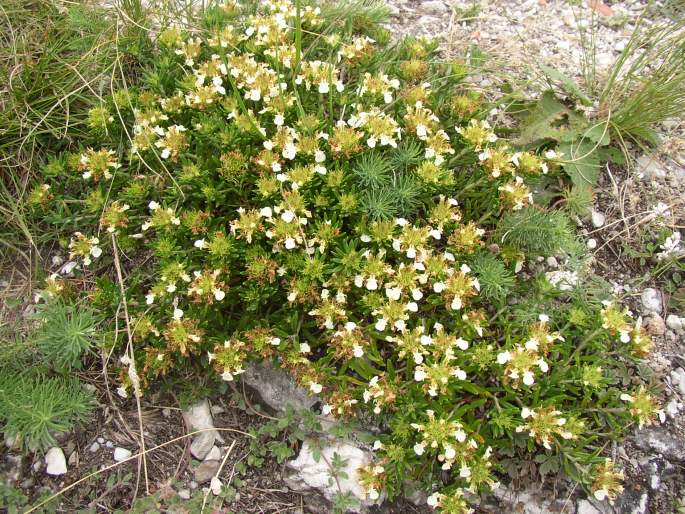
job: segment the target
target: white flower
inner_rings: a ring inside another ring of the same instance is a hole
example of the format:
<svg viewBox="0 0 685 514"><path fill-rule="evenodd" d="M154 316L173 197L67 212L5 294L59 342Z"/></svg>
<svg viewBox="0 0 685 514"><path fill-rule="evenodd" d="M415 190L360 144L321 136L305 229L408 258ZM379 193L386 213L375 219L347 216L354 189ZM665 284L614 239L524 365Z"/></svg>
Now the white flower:
<svg viewBox="0 0 685 514"><path fill-rule="evenodd" d="M314 394L318 394L322 392L323 388L322 385L314 382L310 384L310 391L314 393Z"/></svg>
<svg viewBox="0 0 685 514"><path fill-rule="evenodd" d="M523 383L528 386L530 386L534 384L534 377L533 373L529 371L525 371L523 374Z"/></svg>
<svg viewBox="0 0 685 514"><path fill-rule="evenodd" d="M440 498L440 493L436 492L435 492L427 498L427 504L432 507L435 508L438 506Z"/></svg>
<svg viewBox="0 0 685 514"><path fill-rule="evenodd" d="M521 411L521 417L524 419L526 419L532 415L532 410L526 407L523 407Z"/></svg>
<svg viewBox="0 0 685 514"><path fill-rule="evenodd" d="M673 232L664 242L660 247L663 251L656 255L658 260L662 260L670 256L674 256L683 252L683 250L680 244L681 242L681 236L680 232Z"/></svg>
<svg viewBox="0 0 685 514"><path fill-rule="evenodd" d="M427 375L426 374L423 368L417 368L414 373L414 380L418 382L421 382L425 380Z"/></svg>
<svg viewBox="0 0 685 514"><path fill-rule="evenodd" d="M425 449L425 443L416 443L413 448L416 455L420 456L424 453Z"/></svg>
<svg viewBox="0 0 685 514"><path fill-rule="evenodd" d="M594 493L594 497L599 501L603 501L607 498L608 494L608 493L607 489L597 489Z"/></svg>
<svg viewBox="0 0 685 514"><path fill-rule="evenodd" d="M218 301L219 301L223 300L225 296L225 292L221 290L217 289L214 292L215 299Z"/></svg>
<svg viewBox="0 0 685 514"><path fill-rule="evenodd" d="M305 342L306 343L300 343L299 352L305 354L310 353L311 349L309 344Z"/></svg>
<svg viewBox="0 0 685 514"><path fill-rule="evenodd" d="M175 320L179 320L183 317L184 313L184 311L178 308L175 308L173 312L173 319Z"/></svg>
<svg viewBox="0 0 685 514"><path fill-rule="evenodd" d="M204 249L206 245L206 243L205 239L199 239L194 242L194 247L200 249Z"/></svg>

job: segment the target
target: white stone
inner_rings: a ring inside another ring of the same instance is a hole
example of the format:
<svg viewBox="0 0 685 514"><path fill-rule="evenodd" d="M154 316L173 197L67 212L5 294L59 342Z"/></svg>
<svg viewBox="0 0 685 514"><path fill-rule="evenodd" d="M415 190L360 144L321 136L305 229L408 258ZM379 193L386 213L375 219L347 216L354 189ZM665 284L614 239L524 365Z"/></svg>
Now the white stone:
<svg viewBox="0 0 685 514"><path fill-rule="evenodd" d="M584 499L577 502L577 507L576 514L602 514L599 510L595 508L591 502L585 499Z"/></svg>
<svg viewBox="0 0 685 514"><path fill-rule="evenodd" d="M637 160L637 168L638 172L642 173L644 177L649 179L664 178L666 177L666 171L656 159L647 155L642 155Z"/></svg>
<svg viewBox="0 0 685 514"><path fill-rule="evenodd" d="M57 476L62 475L67 473L67 464L65 456L61 448L57 447L54 447L49 449L45 456L46 468L46 473L50 475Z"/></svg>
<svg viewBox="0 0 685 514"><path fill-rule="evenodd" d="M204 460L220 460L222 456L221 450L216 446L213 446L209 452L205 457Z"/></svg>
<svg viewBox="0 0 685 514"><path fill-rule="evenodd" d="M89 447L89 451L94 453L100 450L100 444L96 441L92 443L93 444Z"/></svg>
<svg viewBox="0 0 685 514"><path fill-rule="evenodd" d="M190 499L191 495L190 490L188 489L180 489L178 492L179 499L180 498L186 500Z"/></svg>
<svg viewBox="0 0 685 514"><path fill-rule="evenodd" d="M597 228L601 227L604 225L606 220L606 216L601 212L593 209L591 213L591 217L593 225Z"/></svg>
<svg viewBox="0 0 685 514"><path fill-rule="evenodd" d="M223 440L215 429L209 403L206 399L200 401L193 405L183 412L183 416L190 432L203 430L193 438L190 449L192 456L199 460L203 460L211 450L216 440L223 442Z"/></svg>
<svg viewBox="0 0 685 514"><path fill-rule="evenodd" d="M447 12L447 7L442 1L436 0L429 0L421 2L421 8L427 11L440 12Z"/></svg>
<svg viewBox="0 0 685 514"><path fill-rule="evenodd" d="M103 437L99 437L98 436L97 441L99 444L103 444L105 443L105 439Z"/></svg>
<svg viewBox="0 0 685 514"><path fill-rule="evenodd" d="M681 394L685 397L685 369L679 367L671 371L670 375L672 384L677 385L679 390Z"/></svg>
<svg viewBox="0 0 685 514"><path fill-rule="evenodd" d="M667 415L673 419L675 419L684 406L674 398L667 403L665 407L665 411Z"/></svg>
<svg viewBox="0 0 685 514"><path fill-rule="evenodd" d="M647 288L642 292L641 299L642 304L645 310L656 313L660 313L662 309L662 300L661 293L657 290L653 288Z"/></svg>
<svg viewBox="0 0 685 514"><path fill-rule="evenodd" d="M678 333L682 332L685 327L685 319L677 316L673 314L669 314L666 319L666 326L670 329Z"/></svg>
<svg viewBox="0 0 685 514"><path fill-rule="evenodd" d="M116 462L120 462L125 460L132 456L132 452L129 450L124 448L118 447L114 449L113 456L113 457Z"/></svg>
<svg viewBox="0 0 685 514"><path fill-rule="evenodd" d="M317 442L324 445L319 460L315 460L311 442L306 439L297 458L285 464L290 473L285 479L287 485L293 490L305 493L315 491L324 496L328 501L333 502L338 493L349 494L359 502L362 510L382 501L383 495L375 502L365 498L365 494L358 481L357 471L360 467L370 464L374 458L372 453L361 449L349 442L337 439ZM339 487L335 480L330 480L330 470L329 465L333 460L336 453L345 465L342 471L346 474L338 477ZM352 512L361 512L359 509Z"/></svg>

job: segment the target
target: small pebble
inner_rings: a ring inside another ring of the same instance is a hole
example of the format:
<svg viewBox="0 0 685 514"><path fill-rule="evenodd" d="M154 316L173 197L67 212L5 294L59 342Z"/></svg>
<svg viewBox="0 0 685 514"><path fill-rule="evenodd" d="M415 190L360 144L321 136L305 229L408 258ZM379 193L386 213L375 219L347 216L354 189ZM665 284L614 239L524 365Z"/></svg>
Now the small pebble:
<svg viewBox="0 0 685 514"><path fill-rule="evenodd" d="M46 473L50 475L57 476L62 475L67 473L67 462L64 453L60 447L54 447L49 449L45 456L46 469Z"/></svg>
<svg viewBox="0 0 685 514"><path fill-rule="evenodd" d="M92 443L93 444L89 447L89 451L93 453L94 453L100 450L100 444L96 441Z"/></svg>
<svg viewBox="0 0 685 514"><path fill-rule="evenodd" d="M685 318L681 318L673 314L669 314L666 319L666 324L669 328L677 333L682 332L685 327Z"/></svg>
<svg viewBox="0 0 685 514"><path fill-rule="evenodd" d="M595 249L597 246L597 241L593 238L592 238L587 241L587 247L590 249Z"/></svg>
<svg viewBox="0 0 685 514"><path fill-rule="evenodd" d="M605 223L606 219L606 216L601 212L597 211L593 209L591 213L591 217L593 225L597 228L598 228L602 227Z"/></svg>
<svg viewBox="0 0 685 514"><path fill-rule="evenodd" d="M125 460L131 457L132 453L130 450L123 448L118 447L114 449L113 457L116 462L120 462Z"/></svg>
<svg viewBox="0 0 685 514"><path fill-rule="evenodd" d="M660 313L662 309L662 298L661 293L657 290L653 288L647 288L642 292L641 299L642 305L646 311L657 313Z"/></svg>
<svg viewBox="0 0 685 514"><path fill-rule="evenodd" d="M657 314L655 314L647 319L645 323L645 327L648 333L653 336L663 336L666 331L666 327L663 318Z"/></svg>

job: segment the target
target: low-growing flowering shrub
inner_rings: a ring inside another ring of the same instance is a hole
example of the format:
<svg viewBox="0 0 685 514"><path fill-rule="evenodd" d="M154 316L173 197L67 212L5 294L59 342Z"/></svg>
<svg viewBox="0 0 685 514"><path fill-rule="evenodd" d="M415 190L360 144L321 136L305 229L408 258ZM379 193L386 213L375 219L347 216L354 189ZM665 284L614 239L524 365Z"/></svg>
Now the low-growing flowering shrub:
<svg viewBox="0 0 685 514"><path fill-rule="evenodd" d="M597 433L618 433L633 424L648 424L658 419L659 401L643 386L627 385L622 375L649 351L650 342L640 323L617 304L573 293L585 277L582 263L567 272L575 278L563 288L523 267L540 256L578 252L566 219L536 204L536 184L559 173L560 154L547 147L518 149L506 145L484 118L482 100L464 85L465 65L441 60L434 41L410 38L389 45L387 32L357 15L284 0L272 0L255 6L229 1L205 14L203 32L187 33L172 27L158 34L153 62L141 88L118 91L91 115L95 135L80 151L60 157L48 167L49 183L36 185L34 205L46 222L71 227L69 254L88 273L107 273L116 255L124 269L134 357L122 359L119 393L142 395L154 383L174 375L213 374L228 382L239 379L249 361L267 359L288 370L301 385L324 400L323 414L341 419L361 415L381 429L374 464L359 471L359 481L370 499L400 494L405 480L420 482L430 493L428 504L445 513L470 513L470 494L495 488L505 471L513 475L538 452L558 456L558 470L587 486L600 499L614 500L622 476L603 456ZM89 297L115 320L122 298L99 282ZM67 294L58 277L52 276L42 297Z"/></svg>

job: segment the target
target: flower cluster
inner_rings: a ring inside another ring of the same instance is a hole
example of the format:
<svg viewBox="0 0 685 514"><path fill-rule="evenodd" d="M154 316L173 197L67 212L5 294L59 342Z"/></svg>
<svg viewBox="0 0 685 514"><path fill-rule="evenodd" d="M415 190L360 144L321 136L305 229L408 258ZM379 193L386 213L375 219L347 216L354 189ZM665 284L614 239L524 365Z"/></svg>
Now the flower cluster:
<svg viewBox="0 0 685 514"><path fill-rule="evenodd" d="M75 184L37 183L31 195L35 210L73 205L78 214L69 226L96 221L71 237L69 258L87 265L103 254L98 237L105 233L124 251L134 354L121 364L121 391L145 392L154 379L182 374L185 378L205 367L225 381L235 381L253 360L266 360L287 371L308 393L319 396L322 416L340 420L373 412L382 426L375 461L358 469L356 478L370 501L397 494L409 472L422 484L445 484L427 500L440 513L471 513L467 492L478 494L497 485L496 459L522 450L512 432L530 435L528 450L558 449L587 456L587 432L608 432L606 416L587 415L589 408L611 409L611 419L649 424L661 415L658 400L641 387L620 396L606 392L618 364L628 370L653 344L640 321L613 301L600 308L568 290L579 291L586 279L580 269L547 277L527 265L545 245L526 244L520 215L545 214L544 205L530 207L534 197L527 183L549 174L550 191L562 182L559 155L547 141L540 153L518 148L483 119L481 95L468 91L461 63L435 59L435 43L412 38L388 45L385 30L368 31L366 16L352 17L343 34L330 10L298 5L292 0L262 2L223 2L200 27L210 27L205 33L166 29L155 42L162 64L150 78L155 88L118 93L114 101L132 139L129 150L115 153L120 144L107 107L91 114L103 149L86 149L68 157L64 175ZM594 469L594 496L611 500L619 492L619 475L608 465ZM43 300L72 294L64 281L55 275L46 281ZM118 318L104 285L94 299L113 321ZM60 202L70 191L79 191L78 201ZM529 323L531 313L554 312L554 323L543 313ZM579 456L585 470L596 460ZM663 246L673 255L675 236ZM527 239L539 238L534 225ZM505 233L505 218L515 221Z"/></svg>
<svg viewBox="0 0 685 514"><path fill-rule="evenodd" d="M89 237L79 232L75 232L69 244L69 248L70 252L69 257L70 259L79 258L86 267L92 263L92 258L96 259L102 255L102 250L99 245L99 239L96 237Z"/></svg>
<svg viewBox="0 0 685 514"><path fill-rule="evenodd" d="M629 412L637 419L640 429L645 425L652 425L658 421L665 422L665 412L661 410L657 399L646 390L644 386L640 386L633 394L623 393L620 396L621 399L629 404Z"/></svg>
<svg viewBox="0 0 685 514"><path fill-rule="evenodd" d="M567 428L567 419L562 416L562 411L556 410L553 406L531 409L524 407L521 411L521 417L526 422L516 427L516 432L528 432L529 436L535 439L537 443L548 449L552 448L551 444L556 441L557 436L565 440L572 439L578 436Z"/></svg>
<svg viewBox="0 0 685 514"><path fill-rule="evenodd" d="M594 470L594 474L595 478L592 484L591 489L592 493L597 500L601 501L608 500L612 506L616 498L623 490L621 483L624 478L624 474L616 470L614 462L608 458L602 463L597 465Z"/></svg>

